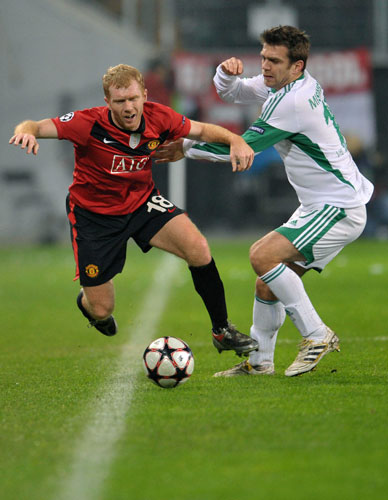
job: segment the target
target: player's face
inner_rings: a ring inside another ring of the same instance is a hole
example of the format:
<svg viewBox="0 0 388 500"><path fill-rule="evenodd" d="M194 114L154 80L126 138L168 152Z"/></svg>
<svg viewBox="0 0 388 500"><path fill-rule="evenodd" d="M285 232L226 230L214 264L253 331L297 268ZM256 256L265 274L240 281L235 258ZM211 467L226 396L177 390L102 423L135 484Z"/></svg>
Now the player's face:
<svg viewBox="0 0 388 500"><path fill-rule="evenodd" d="M303 68L303 61L298 61L295 63L291 63L288 56L288 48L280 45L272 45L264 44L261 53L262 60L261 64L262 68L262 73L264 77L264 81L267 86L276 90L280 89L289 83L297 79L301 75Z"/></svg>
<svg viewBox="0 0 388 500"><path fill-rule="evenodd" d="M143 112L144 104L147 99L147 91L142 89L142 88L136 80L133 80L127 88L118 88L111 86L109 89L109 97L104 97L108 107L111 111L113 122L119 127L130 131L134 131L138 129L140 125Z"/></svg>

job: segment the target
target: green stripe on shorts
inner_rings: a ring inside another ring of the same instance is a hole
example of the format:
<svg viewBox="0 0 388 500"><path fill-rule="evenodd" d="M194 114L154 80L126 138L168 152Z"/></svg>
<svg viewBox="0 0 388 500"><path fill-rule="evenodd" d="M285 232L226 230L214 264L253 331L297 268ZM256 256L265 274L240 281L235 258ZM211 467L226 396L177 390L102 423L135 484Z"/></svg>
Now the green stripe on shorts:
<svg viewBox="0 0 388 500"><path fill-rule="evenodd" d="M346 216L345 209L336 207L329 205L325 205L323 209L317 212L316 215L301 227L296 228L288 227L284 225L274 230L286 237L306 259L306 263L310 264L315 260L313 252L313 246L338 222ZM304 218L305 216L300 217Z"/></svg>

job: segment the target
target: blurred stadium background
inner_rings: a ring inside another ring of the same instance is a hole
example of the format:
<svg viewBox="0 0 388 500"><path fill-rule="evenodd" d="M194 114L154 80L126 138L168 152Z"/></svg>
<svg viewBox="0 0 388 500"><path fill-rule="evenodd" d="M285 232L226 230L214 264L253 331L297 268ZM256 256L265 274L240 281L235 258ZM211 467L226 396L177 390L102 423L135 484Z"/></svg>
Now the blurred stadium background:
<svg viewBox="0 0 388 500"><path fill-rule="evenodd" d="M226 105L218 99L212 87L212 78L216 64L233 55L243 58L247 76L257 74L260 68L258 35L264 28L279 24L294 24L310 33L313 51L307 68L323 84L327 99L345 135L360 169L375 183L376 191L369 208L369 221L364 236L388 239L388 121L388 101L386 97L388 78L388 2L384 0L195 0L30 0L15 0L0 4L0 64L1 112L0 133L3 145L0 161L0 243L56 243L68 238L64 204L67 188L71 181L73 161L72 146L66 142L42 141L39 156L31 157L7 144L15 124L24 119L39 119L63 114L70 111L103 104L101 77L108 67L122 62L134 65L144 72L150 99L168 104L191 118L220 124L241 133L257 115L257 109ZM180 167L179 180L186 186L183 194L171 181L178 171L169 176L169 166L154 167L154 177L161 190L185 205L193 220L206 232L248 233L280 225L298 203L286 180L281 162L275 151L271 149L259 156L250 172L236 175L223 165L193 162Z"/></svg>

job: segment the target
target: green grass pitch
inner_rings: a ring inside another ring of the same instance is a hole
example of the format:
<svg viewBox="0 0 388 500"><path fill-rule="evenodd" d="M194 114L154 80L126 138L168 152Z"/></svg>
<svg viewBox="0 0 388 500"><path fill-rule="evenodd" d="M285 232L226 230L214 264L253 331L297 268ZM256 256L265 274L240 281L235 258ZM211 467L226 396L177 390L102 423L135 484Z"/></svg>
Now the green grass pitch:
<svg viewBox="0 0 388 500"><path fill-rule="evenodd" d="M95 455L102 454L104 477L96 490L92 477L82 477L84 495L73 495L74 500L188 500L287 499L352 500L366 498L376 500L388 498L388 242L360 240L347 247L320 275L312 272L304 277L305 286L320 315L337 333L341 341L341 352L328 354L314 372L293 378L284 377L284 370L294 359L300 337L288 318L279 335L275 358L276 374L272 376L213 379L213 373L238 363L241 359L231 353L218 354L211 344L210 325L205 309L194 290L188 270L181 263L155 336L174 335L187 341L195 354L195 373L185 385L171 390L160 389L147 380L142 372L140 356L134 360L138 365L130 400L121 420L122 431L107 451L94 449L79 462L89 462L92 473ZM75 305L78 284L72 282L74 263L69 247L12 248L0 250L1 289L0 386L0 499L5 500L56 500L68 497L65 478L71 476L75 450L94 409L100 407L103 386L111 377L123 347L136 333L131 326L151 285L152 276L162 261L162 253L154 250L145 256L133 245L129 245L125 271L115 279L117 296L116 316L121 330L115 338L107 338L87 326ZM209 242L225 284L230 319L243 331L249 332L255 278L248 261L249 241L214 241ZM125 372L119 382L122 391L127 391ZM154 285L155 298L162 289Z"/></svg>

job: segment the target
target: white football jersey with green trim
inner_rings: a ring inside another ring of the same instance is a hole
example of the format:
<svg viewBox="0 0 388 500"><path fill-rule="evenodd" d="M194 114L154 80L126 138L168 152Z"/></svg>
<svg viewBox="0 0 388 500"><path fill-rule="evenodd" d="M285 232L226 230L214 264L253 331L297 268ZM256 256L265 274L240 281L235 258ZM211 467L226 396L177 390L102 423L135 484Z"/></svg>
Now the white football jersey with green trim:
<svg viewBox="0 0 388 500"><path fill-rule="evenodd" d="M284 163L288 180L294 188L303 208L309 209L328 204L343 208L351 208L366 204L370 199L373 192L373 184L361 174L347 148L346 142L324 98L323 90L317 81L306 71L300 78L277 91L272 90L265 85L262 75L251 78L241 78L224 74L219 65L214 81L218 94L227 102L261 105L261 115L242 136L257 154L273 145L280 155ZM212 161L230 161L228 146L217 144L195 143L185 140L184 147L186 157L196 159L206 159Z"/></svg>

